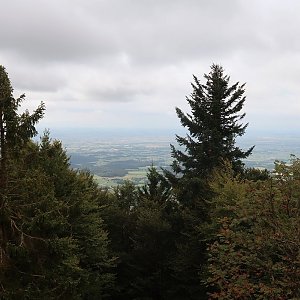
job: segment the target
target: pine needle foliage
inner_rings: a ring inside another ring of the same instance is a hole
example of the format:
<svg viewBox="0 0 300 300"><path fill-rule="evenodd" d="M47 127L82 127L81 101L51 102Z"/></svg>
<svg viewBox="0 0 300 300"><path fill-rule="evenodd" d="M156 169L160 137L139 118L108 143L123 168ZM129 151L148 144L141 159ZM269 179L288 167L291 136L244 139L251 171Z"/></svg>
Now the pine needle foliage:
<svg viewBox="0 0 300 300"><path fill-rule="evenodd" d="M193 91L186 99L192 111L186 114L180 109L176 108L177 115L183 127L187 128L189 133L184 137L177 135L176 139L178 143L184 150L177 149L171 144L172 157L174 158L173 167L173 171L177 174L190 177L206 176L210 174L214 168L220 166L223 160L227 160L232 163L235 170L241 171L243 167L242 160L250 155L254 147L244 151L235 145L236 138L244 134L248 124L240 123L246 113L241 113L245 100L245 84L240 85L239 82L229 85L230 77L224 74L223 68L220 65L212 64L210 73L204 75L207 84L202 84L195 75L192 85Z"/></svg>

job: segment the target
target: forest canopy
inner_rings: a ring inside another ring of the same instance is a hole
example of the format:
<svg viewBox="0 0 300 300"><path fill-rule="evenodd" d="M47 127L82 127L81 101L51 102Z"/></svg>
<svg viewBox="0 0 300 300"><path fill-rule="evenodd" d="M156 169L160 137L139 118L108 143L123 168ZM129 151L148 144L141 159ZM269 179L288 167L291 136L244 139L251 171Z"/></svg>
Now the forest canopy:
<svg viewBox="0 0 300 300"><path fill-rule="evenodd" d="M291 299L300 297L299 235L300 229L299 207L300 160L292 156L290 163L275 162L274 173L246 168L242 161L256 149L240 149L236 144L236 138L243 135L248 125L242 123L245 114L242 110L245 102L245 84L230 84L230 79L221 66L212 64L209 74L204 75L205 84L194 76L191 95L186 98L192 112L188 115L177 107L176 111L182 126L188 130L186 137L176 136L178 144L170 148L174 160L171 170L158 170L154 167L149 168L146 183L142 186L136 186L129 181L112 189L99 187L89 172L71 169L68 156L60 141L51 139L49 132L45 132L39 142L32 140L37 134L36 125L42 118L45 112L45 106L42 102L32 114L28 110L20 114L20 103L26 99L24 95L14 99L12 85L4 67L0 66L0 299L217 299Z"/></svg>

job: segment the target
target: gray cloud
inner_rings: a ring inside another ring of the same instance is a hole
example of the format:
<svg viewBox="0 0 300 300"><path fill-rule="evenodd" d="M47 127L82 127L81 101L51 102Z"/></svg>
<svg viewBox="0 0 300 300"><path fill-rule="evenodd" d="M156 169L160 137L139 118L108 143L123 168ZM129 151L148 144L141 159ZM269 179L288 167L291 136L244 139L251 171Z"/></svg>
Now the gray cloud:
<svg viewBox="0 0 300 300"><path fill-rule="evenodd" d="M129 102L137 100L141 95L146 95L150 93L150 91L144 90L139 90L139 89L135 87L125 86L118 86L114 87L108 87L104 88L100 87L91 89L87 92L87 96L90 100L104 102Z"/></svg>
<svg viewBox="0 0 300 300"><path fill-rule="evenodd" d="M105 25L99 23L82 13L79 7L73 6L67 1L37 1L33 0L23 1L13 0L6 2L5 8L1 10L0 14L1 22L0 33L2 40L2 48L10 51L17 55L31 60L48 62L59 61L74 61L87 59L91 56L111 53L115 48L113 40L110 35L109 30L105 30ZM101 24L101 30L98 29Z"/></svg>
<svg viewBox="0 0 300 300"><path fill-rule="evenodd" d="M247 82L247 110L250 124L261 124L258 120L265 110L270 116L270 126L276 126L274 119L284 111L283 118L295 118L300 109L297 98L300 93L298 78L300 67L299 53L300 47L300 22L298 18L300 2L296 0L253 0L249 1L239 0L166 0L162 1L142 0L25 0L3 0L0 13L0 63L6 66L16 91L26 92L28 99L45 99L48 109L46 122L64 125L77 119L80 114L87 119L81 123L108 127L109 120L114 120L116 126L123 126L122 122L134 127L134 120L140 126L151 127L154 117L156 126L178 126L174 122L174 105L188 110L184 97L192 91L189 84L194 73L202 80L203 73L207 73L212 62L221 63L234 81ZM296 124L291 121L285 123Z"/></svg>
<svg viewBox="0 0 300 300"><path fill-rule="evenodd" d="M76 63L93 59L113 59L121 52L126 52L134 63L156 63L163 64L190 59L200 56L206 57L227 52L242 41L246 42L250 38L237 28L243 26L238 17L241 8L237 1L164 1L160 2L148 1L132 1L128 0L120 1L60 1L10 0L0 14L2 24L11 24L12 15L14 22L8 31L6 26L1 26L2 47L22 57L36 61L52 62L57 61L72 61Z"/></svg>

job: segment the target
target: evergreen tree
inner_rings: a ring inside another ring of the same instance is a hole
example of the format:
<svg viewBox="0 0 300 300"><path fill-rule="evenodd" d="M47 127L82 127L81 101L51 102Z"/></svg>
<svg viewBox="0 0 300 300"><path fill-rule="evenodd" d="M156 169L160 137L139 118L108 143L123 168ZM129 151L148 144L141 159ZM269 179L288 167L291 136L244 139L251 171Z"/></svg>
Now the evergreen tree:
<svg viewBox="0 0 300 300"><path fill-rule="evenodd" d="M113 194L104 190L102 196L101 205L105 207L104 211L105 213L104 220L108 230L111 242L110 247L118 259L116 282L116 290L113 295L113 299L176 299L176 283L174 279L172 266L175 248L175 243L177 232L173 227L174 220L176 217L178 204L173 197L169 186L164 176L157 171L154 167L150 167L147 175L148 181L143 187L136 187L131 182L126 182L115 189Z"/></svg>
<svg viewBox="0 0 300 300"><path fill-rule="evenodd" d="M113 255L117 257L116 276L116 284L115 289L112 295L112 299L134 299L135 292L132 287L136 274L133 265L135 258L132 253L133 245L133 236L136 226L136 222L137 218L136 213L136 208L138 200L137 189L131 182L127 181L123 184L118 186L112 191L105 189L101 191L99 202L99 206L103 208L102 216L103 216L105 228L108 232L111 243L110 241L109 247Z"/></svg>
<svg viewBox="0 0 300 300"><path fill-rule="evenodd" d="M42 138L41 143L35 143L30 140L37 133L35 125L43 115L45 107L42 103L32 115L27 111L21 114L17 112L24 95L17 99L13 98L10 81L4 68L0 66L0 145L1 149L0 214L0 299L104 299L113 284L112 268L115 262L108 252L108 241L107 234L103 229L101 214L102 210L98 203L99 191L90 174L76 172L70 168L69 160L60 142L50 140L47 134Z"/></svg>
<svg viewBox="0 0 300 300"><path fill-rule="evenodd" d="M6 201L5 206L2 211L2 218L6 239L2 241L2 266L0 274L1 289L0 294L4 299L38 299L42 297L46 299L103 299L111 289L114 281L112 270L114 263L112 256L108 252L108 242L107 233L103 230L102 217L102 209L98 204L99 190L90 175L70 169L68 158L59 141L51 141L47 135L42 138L40 145L29 141L22 149L17 159L10 161L9 167L10 171L7 187L4 193Z"/></svg>
<svg viewBox="0 0 300 300"><path fill-rule="evenodd" d="M152 166L148 169L147 178L147 184L143 185L139 190L139 194L141 198L146 198L153 201L165 202L171 199L171 187L165 177L157 171L157 169L153 166Z"/></svg>
<svg viewBox="0 0 300 300"><path fill-rule="evenodd" d="M18 157L20 149L37 133L34 126L42 117L45 109L43 103L38 107L34 113L30 115L28 110L21 114L17 113L20 105L25 96L23 95L16 99L13 96L13 90L7 73L4 67L0 65L0 258L1 256L0 265L1 269L5 271L5 267L10 265L10 259L11 239L17 232L21 233L21 229L16 225L15 218L19 215L12 206L12 195L16 195L18 190L16 183L13 189L12 185L16 182L14 176L17 173L16 168L17 163L12 160ZM24 234L19 234L20 240L20 245L23 246L23 242Z"/></svg>
<svg viewBox="0 0 300 300"><path fill-rule="evenodd" d="M243 167L242 159L246 158L251 154L253 147L244 152L234 144L237 136L242 136L248 124L243 125L240 121L244 118L245 113L240 113L243 107L245 100L244 91L244 84L240 85L238 82L233 85L229 85L229 76L225 75L222 67L218 65L212 64L210 73L203 76L206 80L206 84L201 84L197 77L194 75L193 92L187 100L191 108L191 114L184 114L179 108L175 108L182 125L187 128L189 132L186 137L181 137L177 135L176 139L179 145L184 147L184 151L177 149L172 145L172 155L174 159L173 167L173 171L178 174L191 178L200 176L201 177L209 175L214 168L220 166L223 160L227 160L232 163L233 167L236 171L241 171Z"/></svg>
<svg viewBox="0 0 300 300"><path fill-rule="evenodd" d="M134 280L134 287L137 298L160 299L174 299L172 292L174 286L174 282L172 266L172 256L174 256L175 240L174 231L172 227L173 216L176 212L177 204L173 200L170 187L165 177L161 174L153 166L148 169L147 178L147 182L143 187L138 188L139 196L138 206L136 209L137 220L136 221L136 228L133 235L133 249L132 253L134 258L133 266L136 271L136 277Z"/></svg>
<svg viewBox="0 0 300 300"><path fill-rule="evenodd" d="M233 166L236 172L243 172L243 166L242 159L251 154L253 146L245 152L235 145L236 138L244 134L247 124L240 123L246 114L240 112L245 102L244 87L237 82L233 85L229 84L230 77L225 75L222 66L212 64L210 73L204 76L207 84L202 84L195 75L192 85L193 91L187 101L192 111L186 114L176 107L176 111L183 127L187 128L188 132L185 138L176 134L176 140L181 148L177 149L171 144L171 153L174 160L172 166L173 172L164 171L172 186L174 195L181 206L180 221L181 227L177 228L178 232L176 239L176 254L173 265L174 273L177 283L177 296L181 299L205 299L207 291L206 286L201 283L206 276L207 262L207 242L210 237L207 231L207 222L209 222L210 202L212 192L209 185L209 181L214 169L220 167L224 161L229 161Z"/></svg>
<svg viewBox="0 0 300 300"><path fill-rule="evenodd" d="M20 114L17 112L22 102L25 98L24 94L16 99L13 96L13 90L7 73L4 67L0 65L0 150L1 160L0 166L1 184L4 184L4 178L5 176L7 159L17 155L22 146L38 133L35 128L36 123L43 117L45 108L43 101L33 114L29 114L28 110Z"/></svg>

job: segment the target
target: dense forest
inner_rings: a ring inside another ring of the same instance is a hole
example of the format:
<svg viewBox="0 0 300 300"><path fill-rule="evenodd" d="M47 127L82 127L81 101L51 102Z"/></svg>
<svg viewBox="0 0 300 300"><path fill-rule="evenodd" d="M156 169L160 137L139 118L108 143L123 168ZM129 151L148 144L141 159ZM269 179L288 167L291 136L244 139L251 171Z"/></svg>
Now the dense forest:
<svg viewBox="0 0 300 300"><path fill-rule="evenodd" d="M127 182L113 189L99 187L89 172L75 170L70 167L69 158L60 141L51 139L49 132L45 132L38 143L32 139L37 135L36 126L45 113L45 106L42 102L33 113L20 111L20 105L25 99L24 95L14 99L12 86L4 66L0 68L0 299L133 299L295 299L300 297L300 160L292 156L290 163L275 162L274 172L246 168L242 160L252 154L254 147L244 150L236 146L236 138L244 134L248 124L242 124L245 115L242 111L246 99L244 85L238 83L230 84L230 79L220 65L212 65L209 73L204 76L204 83L194 76L191 93L186 99L191 109L188 114L176 107L178 118L187 131L186 136L176 136L178 145L172 145L170 150L174 161L170 170L149 169L146 185L139 187Z"/></svg>

